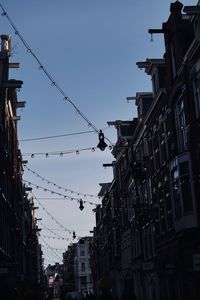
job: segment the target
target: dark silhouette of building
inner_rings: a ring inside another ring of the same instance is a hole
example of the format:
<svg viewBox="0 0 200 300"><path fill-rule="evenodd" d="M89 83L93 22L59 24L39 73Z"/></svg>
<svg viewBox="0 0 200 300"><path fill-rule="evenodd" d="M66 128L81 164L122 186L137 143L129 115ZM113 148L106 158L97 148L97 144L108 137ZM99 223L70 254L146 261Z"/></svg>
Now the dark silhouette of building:
<svg viewBox="0 0 200 300"><path fill-rule="evenodd" d="M25 102L17 100L17 90L21 88L23 82L19 80L9 79L9 69L18 67L19 64L9 62L11 51L11 37L6 35L1 35L0 68L0 284L1 296L5 298L13 299L18 282L26 279L37 281L41 280L42 268L42 264L41 257L42 253L38 243L37 233L38 229L34 216L34 205L33 200L28 197L29 188L25 186L22 180L23 170L25 161L22 160L22 156L19 147L17 131L17 123L20 118L17 114L17 109L24 106Z"/></svg>
<svg viewBox="0 0 200 300"><path fill-rule="evenodd" d="M173 300L199 299L200 295L199 281L200 277L199 263L200 259L199 195L200 189L200 84L200 5L184 8L178 0L170 4L170 15L167 22L163 23L161 29L150 29L149 34L164 34L165 52L162 58L148 58L144 61L137 62L137 66L145 71L152 81L152 92L138 92L135 97L129 97L136 102L138 116L131 121L120 121L108 122L117 128L118 139L112 151L115 160L111 163L104 166L112 166L114 175L112 183L108 184L101 194L103 203L96 208L96 225L94 229L93 246L94 284L106 276L111 280L113 295L119 298L124 287L130 286L137 299L159 300L164 299Z"/></svg>

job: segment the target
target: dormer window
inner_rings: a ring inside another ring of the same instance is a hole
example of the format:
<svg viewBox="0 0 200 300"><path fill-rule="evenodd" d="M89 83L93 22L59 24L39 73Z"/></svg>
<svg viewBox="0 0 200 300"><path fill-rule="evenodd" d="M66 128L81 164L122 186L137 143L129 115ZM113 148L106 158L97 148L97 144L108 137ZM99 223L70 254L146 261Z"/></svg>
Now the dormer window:
<svg viewBox="0 0 200 300"><path fill-rule="evenodd" d="M142 68L144 68L146 73L149 75L151 75L152 84L153 94L155 96L160 88L165 88L166 84L165 83L165 60L163 59L146 59L146 61L144 62L137 62L137 66L141 69Z"/></svg>
<svg viewBox="0 0 200 300"><path fill-rule="evenodd" d="M165 69L162 67L158 67L153 69L155 70L152 72L152 84L153 92L154 96L155 96L157 92L160 88L164 88L165 86Z"/></svg>
<svg viewBox="0 0 200 300"><path fill-rule="evenodd" d="M171 188L173 200L174 213L175 221L176 221L183 217L193 213L193 201L191 181L191 169L188 154L186 154L179 157L171 163L170 167L171 175Z"/></svg>
<svg viewBox="0 0 200 300"><path fill-rule="evenodd" d="M144 92L138 92L134 98L136 101L138 116L138 118L141 118L145 116L149 109L153 101L153 95L152 93Z"/></svg>

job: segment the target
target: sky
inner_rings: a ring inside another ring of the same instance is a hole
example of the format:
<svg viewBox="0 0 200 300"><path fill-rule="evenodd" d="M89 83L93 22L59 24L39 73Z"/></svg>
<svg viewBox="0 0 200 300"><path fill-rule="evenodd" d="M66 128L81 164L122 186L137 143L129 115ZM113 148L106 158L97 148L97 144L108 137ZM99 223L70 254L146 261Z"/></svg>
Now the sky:
<svg viewBox="0 0 200 300"><path fill-rule="evenodd" d="M26 107L18 110L21 119L18 123L19 144L24 160L28 160L24 172L23 179L29 182L35 199L36 215L38 227L42 229L40 233L40 241L43 249L45 265L61 262L63 253L71 242L76 241L71 238L74 230L77 237L90 235L95 225L95 216L93 210L101 201L97 196L100 190L100 183L111 182L113 177L111 168L103 168L103 163L111 163L114 159L108 146L104 152L98 149L90 151L98 145L98 135L90 125L81 117L82 113L98 130L102 129L107 139L114 144L117 138L115 127L106 125L108 121L123 120L131 120L137 116L134 102L127 103L126 96L135 96L136 92L151 91L151 82L149 77L142 71L137 68L136 62L146 60L146 58L162 58L164 52L163 35L154 35L154 41L150 41L149 28L161 28L163 22L167 21L169 14L171 1L165 0L32 0L9 1L0 0L0 2L19 34L15 34L14 30L6 16L0 16L0 33L10 35L12 40L12 54L9 62L20 62L20 69L10 69L10 79L23 80L23 85L18 94L18 101L26 101ZM73 198L85 200L83 212L79 210L79 203ZM64 101L63 94L57 89L58 85L64 93L73 103L77 109L68 101ZM198 0L183 0L183 5L195 5ZM71 154L58 155L66 150L74 150ZM40 68L41 64L47 70L47 74ZM44 138L63 135L65 136L54 138ZM25 41L26 48L18 35ZM57 86L51 85L55 81ZM57 151L57 155L50 154ZM89 150L80 151L85 148ZM34 157L29 156L34 153Z"/></svg>

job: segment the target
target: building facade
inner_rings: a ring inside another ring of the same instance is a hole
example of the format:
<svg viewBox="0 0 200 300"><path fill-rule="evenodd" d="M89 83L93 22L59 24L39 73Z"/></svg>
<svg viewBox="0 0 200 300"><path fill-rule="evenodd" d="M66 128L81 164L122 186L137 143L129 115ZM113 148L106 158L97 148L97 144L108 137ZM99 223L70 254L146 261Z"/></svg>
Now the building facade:
<svg viewBox="0 0 200 300"><path fill-rule="evenodd" d="M90 258L90 247L91 237L82 237L76 245L75 249L74 268L75 288L75 290L79 291L81 295L85 292L93 292L93 286L91 273Z"/></svg>
<svg viewBox="0 0 200 300"><path fill-rule="evenodd" d="M2 295L8 295L10 293L11 300L14 295L16 285L18 281L28 280L39 281L41 278L41 250L39 246L37 234L38 228L34 216L34 204L32 199L29 199L28 193L28 189L22 181L23 169L24 162L19 147L17 131L17 123L20 118L17 114L17 109L24 106L24 102L17 101L17 90L21 88L23 82L19 80L9 79L9 69L18 67L19 64L9 62L11 45L11 37L6 35L1 35L0 68L0 283Z"/></svg>
<svg viewBox="0 0 200 300"><path fill-rule="evenodd" d="M200 31L199 20L200 12L199 5L184 8L178 0L170 4L170 16L160 29L149 29L150 34L164 34L165 52L162 58L148 58L144 61L137 62L137 66L145 71L152 81L152 92L138 92L133 98L137 107L137 117L131 121L122 121L108 122L117 128L118 138L112 152L115 159L111 164L114 172L113 181L102 197L102 205L96 209L96 226L94 230L94 245L100 243L97 252L104 248L104 258L117 249L119 258L117 266L119 274L116 278L118 285L122 287L120 291L115 289L112 273L114 263L102 264L99 273L94 275L96 282L106 275L110 278L114 296L119 299L123 291L123 286L138 299L159 300L172 300L199 299L200 293L199 286L200 272L198 266L200 254L199 226L200 154L199 71ZM94 260L98 266L98 256Z"/></svg>
<svg viewBox="0 0 200 300"><path fill-rule="evenodd" d="M63 275L64 280L64 284L65 292L71 295L76 292L79 297L85 293L86 294L93 293L93 285L91 267L90 263L91 259L90 250L91 252L91 237L81 237L77 243L70 244L67 251L63 254L64 262L64 277Z"/></svg>

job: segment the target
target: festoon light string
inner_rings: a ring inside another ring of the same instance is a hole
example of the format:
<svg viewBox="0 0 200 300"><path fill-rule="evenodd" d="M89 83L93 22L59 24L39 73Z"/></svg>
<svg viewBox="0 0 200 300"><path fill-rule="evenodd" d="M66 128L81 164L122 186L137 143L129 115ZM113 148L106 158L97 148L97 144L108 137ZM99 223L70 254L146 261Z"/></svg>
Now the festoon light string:
<svg viewBox="0 0 200 300"><path fill-rule="evenodd" d="M61 258L62 257L58 256L58 250L55 248L49 245L44 239L40 237L40 239L44 244L41 245L44 247L46 246L46 248L51 250L56 257L60 260Z"/></svg>
<svg viewBox="0 0 200 300"><path fill-rule="evenodd" d="M71 197L67 195L60 193L57 192L49 189L45 187L39 185L26 180L23 180L23 182L27 184L29 187L33 186L37 188L37 189L41 189L45 192L50 192L52 194L58 195L64 197L59 199L62 200L69 200L78 202L80 204L82 203L83 204L87 203L94 206L96 206L99 204L86 200L82 200L81 198ZM47 198L50 200L51 200L51 198ZM52 200L54 199L53 197Z"/></svg>
<svg viewBox="0 0 200 300"><path fill-rule="evenodd" d="M96 152L94 151L98 148L96 147L89 147L80 149L64 150L51 151L41 152L22 153L22 156L28 156L32 158L34 158L36 156L45 156L47 159L50 156L58 156L62 157L67 154L72 154L74 153L78 155L81 152L85 151L89 151Z"/></svg>
<svg viewBox="0 0 200 300"><path fill-rule="evenodd" d="M54 235L55 236L51 238L55 239L53 238L57 239L69 241L70 239L71 238L66 238L54 232L54 230L49 228L42 222L39 223L42 225L42 231L44 229L48 231Z"/></svg>
<svg viewBox="0 0 200 300"><path fill-rule="evenodd" d="M69 193L75 194L79 196L80 196L80 195L84 197L84 198L88 196L89 197L95 197L100 199L101 197L97 195L85 193L75 191L71 189L64 187L61 186L45 178L30 168L26 165L24 165L25 169L26 169L33 174L38 178L47 183L48 184L52 185L57 188L66 192L71 192Z"/></svg>
<svg viewBox="0 0 200 300"><path fill-rule="evenodd" d="M46 235L42 234L42 237L54 240L65 240L69 241L69 239L56 237Z"/></svg>
<svg viewBox="0 0 200 300"><path fill-rule="evenodd" d="M44 240L45 236L39 237L42 238L40 239L46 242L45 244L50 248L56 251L60 252L61 251L65 251L65 247L61 248L58 248L50 245Z"/></svg>
<svg viewBox="0 0 200 300"><path fill-rule="evenodd" d="M43 244L41 244L42 248L42 251L45 252L45 256L44 258L45 262L46 260L50 262L50 264L52 264L52 260L54 260L54 258L57 262L58 258L60 260L61 258L57 256L57 253L55 253L48 247Z"/></svg>
<svg viewBox="0 0 200 300"><path fill-rule="evenodd" d="M2 16L5 16L10 24L14 30L15 33L19 38L25 47L27 51L27 53L31 54L38 64L39 65L39 69L43 71L46 76L50 81L51 82L51 86L55 87L62 96L64 101L70 103L73 107L77 113L79 115L82 117L89 127L92 127L95 131L95 132L99 134L101 132L96 127L80 110L77 106L66 94L60 86L55 80L53 77L47 70L41 62L39 58L37 56L33 51L17 28L14 23L9 16L3 7L1 3L0 2L0 7L2 10ZM109 145L113 145L109 138L105 137L105 139L111 144Z"/></svg>
<svg viewBox="0 0 200 300"><path fill-rule="evenodd" d="M73 234L73 239L79 238L77 239L81 238L80 236L76 236L75 230L72 230L68 229L64 226L53 216L49 212L41 203L36 196L32 193L33 197L33 199L37 200L37 201L46 214L59 226L63 229L64 229L64 231L69 233L72 234Z"/></svg>

